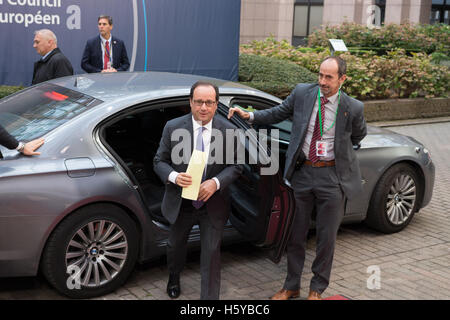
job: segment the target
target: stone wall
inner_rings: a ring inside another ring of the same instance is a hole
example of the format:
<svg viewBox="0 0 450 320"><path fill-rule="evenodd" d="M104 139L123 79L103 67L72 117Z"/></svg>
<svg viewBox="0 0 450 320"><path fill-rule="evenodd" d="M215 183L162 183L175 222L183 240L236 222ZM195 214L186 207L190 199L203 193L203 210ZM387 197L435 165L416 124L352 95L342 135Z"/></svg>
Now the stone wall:
<svg viewBox="0 0 450 320"><path fill-rule="evenodd" d="M380 121L387 121L411 119L429 118L450 116L450 98L436 98L428 99L419 98L415 99L400 99L380 100L364 101L364 115L367 122Z"/></svg>

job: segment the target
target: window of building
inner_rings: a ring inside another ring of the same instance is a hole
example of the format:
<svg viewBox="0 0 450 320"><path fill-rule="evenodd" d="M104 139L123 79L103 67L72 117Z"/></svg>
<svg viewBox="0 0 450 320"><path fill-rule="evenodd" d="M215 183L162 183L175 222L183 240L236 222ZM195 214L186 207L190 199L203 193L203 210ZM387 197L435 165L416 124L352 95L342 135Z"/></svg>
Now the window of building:
<svg viewBox="0 0 450 320"><path fill-rule="evenodd" d="M386 0L376 0L375 3L375 4L380 10L380 16L381 14L380 21L380 25L383 25L385 20L385 16Z"/></svg>
<svg viewBox="0 0 450 320"><path fill-rule="evenodd" d="M430 18L430 24L442 23L446 24L450 24L450 0L432 0L432 6Z"/></svg>
<svg viewBox="0 0 450 320"><path fill-rule="evenodd" d="M322 25L323 13L323 0L296 0L294 6L294 13L293 34L292 43L294 46L303 45L306 43L306 37Z"/></svg>

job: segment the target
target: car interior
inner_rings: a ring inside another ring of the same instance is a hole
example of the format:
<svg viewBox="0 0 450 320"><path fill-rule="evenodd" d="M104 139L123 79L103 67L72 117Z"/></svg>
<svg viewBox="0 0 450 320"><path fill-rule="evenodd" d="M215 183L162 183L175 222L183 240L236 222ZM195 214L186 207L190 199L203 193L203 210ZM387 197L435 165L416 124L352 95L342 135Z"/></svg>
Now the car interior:
<svg viewBox="0 0 450 320"><path fill-rule="evenodd" d="M115 154L117 159L121 160L122 163L141 190L141 194L151 213L158 221L168 224L161 213L160 206L164 193L164 185L156 174L153 169L153 159L158 148L164 126L168 120L184 115L190 111L189 106L181 106L176 108L166 108L154 109L141 112L131 113L120 118L107 125L103 131L103 138Z"/></svg>

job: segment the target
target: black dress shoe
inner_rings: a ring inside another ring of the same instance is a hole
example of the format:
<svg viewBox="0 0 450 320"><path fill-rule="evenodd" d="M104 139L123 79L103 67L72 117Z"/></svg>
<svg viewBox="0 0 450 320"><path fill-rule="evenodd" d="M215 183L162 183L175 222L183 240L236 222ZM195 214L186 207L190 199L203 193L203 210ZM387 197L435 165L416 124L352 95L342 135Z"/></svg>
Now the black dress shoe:
<svg viewBox="0 0 450 320"><path fill-rule="evenodd" d="M169 297L173 299L178 298L181 292L180 283L180 278L179 274L170 274L169 276L169 280L167 286L167 293Z"/></svg>

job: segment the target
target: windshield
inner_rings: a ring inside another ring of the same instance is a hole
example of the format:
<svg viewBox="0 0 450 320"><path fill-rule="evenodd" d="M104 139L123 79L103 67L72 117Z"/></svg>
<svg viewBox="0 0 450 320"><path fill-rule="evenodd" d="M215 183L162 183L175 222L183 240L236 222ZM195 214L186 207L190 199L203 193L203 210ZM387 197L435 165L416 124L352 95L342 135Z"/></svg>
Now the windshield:
<svg viewBox="0 0 450 320"><path fill-rule="evenodd" d="M40 137L65 123L76 116L102 102L102 101L73 90L52 84L45 83L0 101L0 124L12 135L19 141L29 141Z"/></svg>

